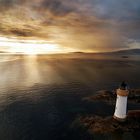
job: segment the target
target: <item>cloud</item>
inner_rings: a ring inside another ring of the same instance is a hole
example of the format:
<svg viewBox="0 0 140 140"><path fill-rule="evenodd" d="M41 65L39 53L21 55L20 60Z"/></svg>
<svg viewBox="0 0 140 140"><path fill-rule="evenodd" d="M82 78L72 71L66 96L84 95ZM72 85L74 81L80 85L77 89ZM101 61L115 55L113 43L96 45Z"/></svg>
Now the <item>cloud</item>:
<svg viewBox="0 0 140 140"><path fill-rule="evenodd" d="M103 0L105 1L99 0L91 0L91 3L93 7L93 10L97 16L104 18L108 18L121 19L130 19L139 18L140 8L140 1L138 0L132 1L134 0Z"/></svg>
<svg viewBox="0 0 140 140"><path fill-rule="evenodd" d="M27 3L27 0L0 0L0 4L1 10L7 10L11 8L14 8L14 6L19 5L21 5Z"/></svg>
<svg viewBox="0 0 140 140"><path fill-rule="evenodd" d="M52 1L48 0L45 0L41 2L41 7L47 9L48 10L55 15L62 16L66 15L74 11L76 10L72 7L68 6L68 4L63 3L62 0L50 0Z"/></svg>
<svg viewBox="0 0 140 140"><path fill-rule="evenodd" d="M140 17L140 1L138 0L133 1L131 0L83 0L29 0L0 0L0 35L12 37L22 38L31 39L29 38L52 40L59 44L63 47L67 47L76 48L83 51L104 51L127 48L131 46L127 44L132 39L139 42L140 31L139 27Z"/></svg>

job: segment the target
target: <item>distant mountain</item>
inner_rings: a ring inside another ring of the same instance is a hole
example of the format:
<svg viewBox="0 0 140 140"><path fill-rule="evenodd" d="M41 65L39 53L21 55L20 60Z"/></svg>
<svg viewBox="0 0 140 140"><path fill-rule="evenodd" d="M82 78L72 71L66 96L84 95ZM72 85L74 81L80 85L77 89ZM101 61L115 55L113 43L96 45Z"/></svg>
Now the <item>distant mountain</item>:
<svg viewBox="0 0 140 140"><path fill-rule="evenodd" d="M4 51L0 51L0 53L7 53Z"/></svg>
<svg viewBox="0 0 140 140"><path fill-rule="evenodd" d="M128 49L126 50L122 50L110 52L100 52L92 53L94 52L88 53L90 52L86 53L88 52L73 52L70 54L84 54L87 55L85 54L91 55L95 55L95 54L99 55L97 54L110 55L116 55L114 54L119 55L125 55L123 56L130 55L140 55L140 49Z"/></svg>
<svg viewBox="0 0 140 140"><path fill-rule="evenodd" d="M130 49L126 50L122 50L113 52L108 52L111 54L125 55L140 55L140 49Z"/></svg>
<svg viewBox="0 0 140 140"><path fill-rule="evenodd" d="M78 52L72 52L70 53L79 54L84 54L86 52L82 52L80 51Z"/></svg>
<svg viewBox="0 0 140 140"><path fill-rule="evenodd" d="M67 54L75 54L84 56L89 55L122 55L122 57L127 58L129 54L130 55L140 55L140 49L126 49L128 50L124 50L109 52L99 52L93 53L95 52L87 52L89 53L80 51L78 52L71 52ZM2 54L7 53L9 52L1 51L0 52ZM15 52L15 54L19 54L17 53L22 54L19 52ZM59 55L66 55L64 54L56 54Z"/></svg>

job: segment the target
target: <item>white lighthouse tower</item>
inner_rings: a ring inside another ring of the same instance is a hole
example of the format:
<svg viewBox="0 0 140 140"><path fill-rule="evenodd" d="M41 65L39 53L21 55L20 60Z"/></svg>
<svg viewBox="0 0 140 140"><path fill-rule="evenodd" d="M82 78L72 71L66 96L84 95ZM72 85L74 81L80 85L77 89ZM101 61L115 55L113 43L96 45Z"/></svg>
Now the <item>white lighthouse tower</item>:
<svg viewBox="0 0 140 140"><path fill-rule="evenodd" d="M118 88L116 92L117 92L116 106L115 111L113 118L120 121L124 121L126 119L127 115L127 99L129 92L127 85L125 82L122 82L122 83L119 88Z"/></svg>

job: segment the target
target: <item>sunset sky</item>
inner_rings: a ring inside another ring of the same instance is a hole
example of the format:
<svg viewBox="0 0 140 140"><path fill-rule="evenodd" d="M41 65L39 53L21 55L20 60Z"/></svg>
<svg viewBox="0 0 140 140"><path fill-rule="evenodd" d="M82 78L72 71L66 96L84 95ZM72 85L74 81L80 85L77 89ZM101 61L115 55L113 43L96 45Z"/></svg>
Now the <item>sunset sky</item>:
<svg viewBox="0 0 140 140"><path fill-rule="evenodd" d="M111 51L123 49L128 49L139 48L140 42L140 0L0 0L0 51L12 52L43 53L56 53L76 51L91 52L98 52Z"/></svg>

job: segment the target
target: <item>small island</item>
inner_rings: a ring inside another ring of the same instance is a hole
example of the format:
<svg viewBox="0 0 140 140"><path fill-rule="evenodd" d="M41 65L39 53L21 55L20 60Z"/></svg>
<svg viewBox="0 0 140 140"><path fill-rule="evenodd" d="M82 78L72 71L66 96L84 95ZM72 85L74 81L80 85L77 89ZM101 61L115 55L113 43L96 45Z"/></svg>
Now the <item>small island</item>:
<svg viewBox="0 0 140 140"><path fill-rule="evenodd" d="M109 115L111 116L104 117L95 115L85 116L81 116L74 121L74 125L80 128L83 128L91 134L93 133L97 133L101 134L110 133L118 131L129 132L139 131L140 129L140 110L128 110L127 117L128 118L124 121L119 121L113 118L113 114ZM104 90L100 90L102 91L98 91L97 94L94 95L83 99L90 102L101 101L102 101L110 105L115 105L116 99L116 91ZM128 103L140 104L140 89L131 89L128 98Z"/></svg>

